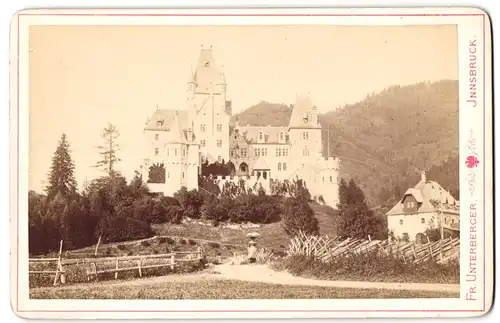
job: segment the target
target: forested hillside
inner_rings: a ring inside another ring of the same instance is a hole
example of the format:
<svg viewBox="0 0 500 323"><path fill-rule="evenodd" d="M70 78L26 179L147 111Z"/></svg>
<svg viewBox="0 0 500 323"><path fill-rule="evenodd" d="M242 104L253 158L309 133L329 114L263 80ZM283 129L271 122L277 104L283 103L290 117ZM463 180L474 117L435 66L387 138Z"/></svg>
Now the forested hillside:
<svg viewBox="0 0 500 323"><path fill-rule="evenodd" d="M341 158L341 176L347 179L353 178L365 192L372 207L399 198L398 194L417 183L419 179L421 170L429 170L428 178L438 181L455 195L458 191L458 81L445 80L433 83L420 83L408 86L392 86L377 94L371 94L361 101L321 115L320 120L324 130L324 153ZM267 103L263 101L233 117L241 124L254 125L288 125L291 105ZM329 127L329 150L326 140Z"/></svg>

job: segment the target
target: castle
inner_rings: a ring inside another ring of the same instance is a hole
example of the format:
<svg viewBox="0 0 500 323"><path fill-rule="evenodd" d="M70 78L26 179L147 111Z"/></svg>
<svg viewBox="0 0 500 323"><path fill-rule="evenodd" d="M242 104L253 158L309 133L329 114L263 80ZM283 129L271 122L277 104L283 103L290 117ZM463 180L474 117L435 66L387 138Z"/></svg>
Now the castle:
<svg viewBox="0 0 500 323"><path fill-rule="evenodd" d="M144 130L145 142L145 156L141 172L151 191L170 196L184 186L189 190L198 188L198 177L203 163L225 163L231 166L231 176L215 179L219 184L226 181L242 178L250 183L260 182L265 189L269 187L269 180L291 180L299 178L304 181L312 196L333 207L338 203L338 186L339 160L332 158L325 159L322 154L322 129L318 119L318 112L310 97L297 97L288 126L281 127L271 126L244 126L232 121L232 101L228 99L226 92L226 79L222 70L215 64L212 49L202 47L195 71L191 73L187 83L185 107L177 110L158 109L146 122Z"/></svg>

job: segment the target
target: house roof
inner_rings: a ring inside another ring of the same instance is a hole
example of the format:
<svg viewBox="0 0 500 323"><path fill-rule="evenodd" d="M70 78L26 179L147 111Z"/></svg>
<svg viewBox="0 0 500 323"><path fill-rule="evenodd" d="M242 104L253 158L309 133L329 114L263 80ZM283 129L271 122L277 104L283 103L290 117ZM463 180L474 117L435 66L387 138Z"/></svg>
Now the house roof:
<svg viewBox="0 0 500 323"><path fill-rule="evenodd" d="M255 170L268 170L270 169L264 157L263 158L262 156L258 158L253 168Z"/></svg>
<svg viewBox="0 0 500 323"><path fill-rule="evenodd" d="M218 92L216 86L220 84L226 84L225 75L217 65L213 56L212 47L208 48L202 48L200 52L197 65L191 81L197 84L197 91L202 92L210 93L211 92Z"/></svg>
<svg viewBox="0 0 500 323"><path fill-rule="evenodd" d="M145 126L144 130L160 131L164 131L169 132L169 138L168 142L180 142L185 143L187 140L187 128L189 127L188 116L188 112L184 110L176 110L158 109L148 121Z"/></svg>
<svg viewBox="0 0 500 323"><path fill-rule="evenodd" d="M289 127L294 128L316 128L320 127L319 123L315 123L312 117L312 113L315 111L316 107L313 106L312 100L310 96L298 96L294 105L292 111L289 124Z"/></svg>
<svg viewBox="0 0 500 323"><path fill-rule="evenodd" d="M401 199L386 215L395 215L404 214L403 205L405 198L409 195L413 196L418 203L418 208L416 213L425 213L438 211L437 210L430 201L435 200L441 202L443 209L454 209L459 206L459 202L453 198L454 197L438 183L434 181L428 181L423 179L413 187L407 190Z"/></svg>

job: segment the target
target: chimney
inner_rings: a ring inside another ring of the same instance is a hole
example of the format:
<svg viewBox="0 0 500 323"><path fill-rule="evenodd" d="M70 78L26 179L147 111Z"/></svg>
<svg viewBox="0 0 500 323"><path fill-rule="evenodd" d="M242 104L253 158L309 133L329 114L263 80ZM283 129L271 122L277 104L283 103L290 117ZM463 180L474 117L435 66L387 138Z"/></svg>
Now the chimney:
<svg viewBox="0 0 500 323"><path fill-rule="evenodd" d="M421 182L425 182L423 183L427 182L426 171L421 171Z"/></svg>

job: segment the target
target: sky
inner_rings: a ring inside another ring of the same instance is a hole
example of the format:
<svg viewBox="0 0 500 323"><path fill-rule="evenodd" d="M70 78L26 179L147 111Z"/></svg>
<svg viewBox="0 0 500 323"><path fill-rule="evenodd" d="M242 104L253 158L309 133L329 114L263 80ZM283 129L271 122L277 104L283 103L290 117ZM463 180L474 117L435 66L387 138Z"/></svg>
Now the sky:
<svg viewBox="0 0 500 323"><path fill-rule="evenodd" d="M406 85L424 81L435 81L445 79L458 79L458 35L456 25L412 26L333 26L32 26L30 30L29 94L30 126L29 187L41 193L46 185L52 157L62 133L67 135L75 168L75 175L80 187L86 181L105 174L92 167L99 158L96 146L102 143L100 134L109 121L121 132L118 141L121 148L119 170L129 179L140 165L144 122L157 108L170 109L185 109L186 83L197 61L201 46L212 47L216 64L222 66L226 77L228 96L233 100L233 114L243 110L263 100L275 103L292 104L298 94L309 94L321 113L361 100L368 94L380 91L392 85Z"/></svg>

